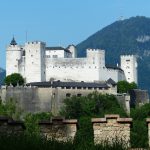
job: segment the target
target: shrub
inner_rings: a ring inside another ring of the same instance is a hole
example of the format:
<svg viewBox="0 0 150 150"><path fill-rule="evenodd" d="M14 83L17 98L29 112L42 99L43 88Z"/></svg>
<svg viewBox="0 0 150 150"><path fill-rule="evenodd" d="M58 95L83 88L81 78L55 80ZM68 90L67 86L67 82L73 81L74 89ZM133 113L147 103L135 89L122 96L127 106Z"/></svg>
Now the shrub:
<svg viewBox="0 0 150 150"><path fill-rule="evenodd" d="M18 73L14 73L12 74L7 76L4 81L6 85L8 85L12 84L13 86L17 86L17 83L19 85L23 85L24 84L24 80L22 76Z"/></svg>

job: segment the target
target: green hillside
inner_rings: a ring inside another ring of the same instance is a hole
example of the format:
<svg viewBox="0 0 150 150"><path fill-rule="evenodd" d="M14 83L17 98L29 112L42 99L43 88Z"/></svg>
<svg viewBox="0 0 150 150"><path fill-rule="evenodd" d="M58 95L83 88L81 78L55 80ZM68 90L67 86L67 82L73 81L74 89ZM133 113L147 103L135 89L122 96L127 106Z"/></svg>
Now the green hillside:
<svg viewBox="0 0 150 150"><path fill-rule="evenodd" d="M133 54L137 55L138 59L138 73L139 87L144 89L148 89L150 92L150 81L149 77L150 71L150 18L142 17L136 16L138 17L134 17L120 21L117 21L97 32L82 42L77 45L78 55L79 56L81 57L86 55L86 49L89 48L97 48L104 49L106 52L106 62L107 64L116 65L119 61L120 63L120 55L123 54Z"/></svg>
<svg viewBox="0 0 150 150"><path fill-rule="evenodd" d="M6 74L5 70L4 70L0 68L0 86L2 84L4 79L6 75Z"/></svg>

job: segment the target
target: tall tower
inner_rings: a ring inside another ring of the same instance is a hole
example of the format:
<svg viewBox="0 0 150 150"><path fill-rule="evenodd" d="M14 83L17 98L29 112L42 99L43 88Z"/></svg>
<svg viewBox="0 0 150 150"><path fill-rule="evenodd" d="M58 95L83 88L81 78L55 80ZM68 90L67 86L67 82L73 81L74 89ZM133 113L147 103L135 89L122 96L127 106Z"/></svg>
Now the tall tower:
<svg viewBox="0 0 150 150"><path fill-rule="evenodd" d="M7 47L6 52L6 76L7 76L13 73L19 73L19 61L21 58L21 47L18 45L17 44L14 37L13 37L12 41L10 43Z"/></svg>
<svg viewBox="0 0 150 150"><path fill-rule="evenodd" d="M70 45L66 48L72 53L72 58L76 58L77 56L77 50L75 46L74 45Z"/></svg>
<svg viewBox="0 0 150 150"><path fill-rule="evenodd" d="M121 58L121 69L124 71L126 79L129 83L134 82L137 84L138 84L138 80L137 69L137 59L135 55L122 55Z"/></svg>
<svg viewBox="0 0 150 150"><path fill-rule="evenodd" d="M101 68L105 67L105 51L100 49L88 49L86 50L87 54L88 62L92 64L94 65L92 66L96 66Z"/></svg>
<svg viewBox="0 0 150 150"><path fill-rule="evenodd" d="M45 43L37 41L33 42L29 42L25 43L26 58L25 62L26 72L25 70L26 83L33 82L41 82L46 80L45 69Z"/></svg>

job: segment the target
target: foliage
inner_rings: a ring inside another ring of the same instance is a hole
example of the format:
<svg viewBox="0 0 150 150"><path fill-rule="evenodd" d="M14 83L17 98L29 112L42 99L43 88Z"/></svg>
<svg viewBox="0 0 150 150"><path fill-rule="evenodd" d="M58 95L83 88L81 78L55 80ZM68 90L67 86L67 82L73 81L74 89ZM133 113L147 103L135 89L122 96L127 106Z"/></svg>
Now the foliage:
<svg viewBox="0 0 150 150"><path fill-rule="evenodd" d="M65 143L63 142L51 141L41 137L40 136L23 134L24 135L0 135L0 145L1 145L0 149L3 150L61 150L69 150L74 149L73 146L74 145L70 142Z"/></svg>
<svg viewBox="0 0 150 150"><path fill-rule="evenodd" d="M78 56L82 57L87 55L86 54L86 49L90 47L90 48L94 48L97 49L97 48L106 50L106 64L112 64L116 66L116 65L120 60L120 55L127 54L133 54L138 56L138 78L139 82L138 84L140 88L147 89L150 91L150 81L148 77L150 73L150 56L149 54L150 40L144 41L146 42L141 42L137 40L139 38L144 39L144 36L149 35L150 35L150 18L143 17L139 16L136 17L134 17L127 19L117 21L109 25L95 33L82 42L80 43L76 46L77 48Z"/></svg>
<svg viewBox="0 0 150 150"><path fill-rule="evenodd" d="M7 76L4 81L6 85L8 85L12 84L13 86L22 85L24 84L24 80L22 76L18 73L14 73L12 74Z"/></svg>
<svg viewBox="0 0 150 150"><path fill-rule="evenodd" d="M135 82L129 83L126 81L118 81L117 85L117 89L118 93L126 93L130 90L135 89L137 89L137 84Z"/></svg>
<svg viewBox="0 0 150 150"><path fill-rule="evenodd" d="M107 144L103 145L96 145L96 146L93 144L89 146L84 144L86 142L84 141L83 145L80 141L80 145L77 144L79 143L74 143L67 141L69 142L60 142L53 140L48 140L45 138L39 136L31 135L27 135L21 134L23 135L0 135L0 145L1 145L0 149L3 150L31 150L29 149L34 150L124 150L121 145L122 144L116 143L115 143L111 146Z"/></svg>
<svg viewBox="0 0 150 150"><path fill-rule="evenodd" d="M132 147L147 147L148 145L148 131L146 122L146 118L150 117L150 104L146 104L141 107L138 107L134 109L133 107L131 110L131 116L133 119L133 128L131 128L131 143Z"/></svg>
<svg viewBox="0 0 150 150"><path fill-rule="evenodd" d="M50 117L52 117L52 114L47 112L48 113L44 112L41 112L43 113L34 113L36 114L29 113L25 116L25 120L26 132L27 135L37 135L38 137L39 133L39 129L38 122L42 120L50 120Z"/></svg>
<svg viewBox="0 0 150 150"><path fill-rule="evenodd" d="M39 136L39 127L38 122L42 120L50 120L50 117L52 117L52 114L47 112L47 113L45 112L41 112L43 113L36 113L34 114L30 113L26 114L25 118L23 119L25 119L25 123L26 131L25 131L27 135L32 136Z"/></svg>
<svg viewBox="0 0 150 150"><path fill-rule="evenodd" d="M31 135L39 135L39 130L38 121L37 117L29 113L29 114L26 115L25 119L26 133L26 134Z"/></svg>
<svg viewBox="0 0 150 150"><path fill-rule="evenodd" d="M62 115L63 115L68 118L79 118L82 116L86 116L95 117L93 116L103 117L105 113L106 114L110 113L113 114L119 114L122 116L126 116L126 114L122 107L119 104L115 96L106 94L106 95L99 94L96 92L94 93L87 95L89 96L84 96L80 97L74 96L71 98L65 99L64 102L65 106L62 109L60 113Z"/></svg>
<svg viewBox="0 0 150 150"><path fill-rule="evenodd" d="M107 143L103 145L96 145L95 147L94 143L93 138L94 140L93 133L93 132L91 120L92 117L104 117L104 114L120 114L123 118L123 116L127 116L123 109L118 103L117 99L112 95L105 95L99 94L96 92L92 93L87 96L78 97L74 96L70 98L65 99L64 101L65 105L62 109L60 113L62 115L66 117L67 118L78 118L78 122L79 128L76 135L75 142L75 149L81 150L84 149L88 150L103 149L123 149L122 146L123 145L116 142L113 146L108 145L108 143Z"/></svg>
<svg viewBox="0 0 150 150"><path fill-rule="evenodd" d="M10 117L14 119L19 119L21 115L22 112L20 108L18 107L17 109L16 105L16 101L14 99L10 98L8 101L7 99L5 103L2 103L2 100L0 100L0 115L6 116Z"/></svg>

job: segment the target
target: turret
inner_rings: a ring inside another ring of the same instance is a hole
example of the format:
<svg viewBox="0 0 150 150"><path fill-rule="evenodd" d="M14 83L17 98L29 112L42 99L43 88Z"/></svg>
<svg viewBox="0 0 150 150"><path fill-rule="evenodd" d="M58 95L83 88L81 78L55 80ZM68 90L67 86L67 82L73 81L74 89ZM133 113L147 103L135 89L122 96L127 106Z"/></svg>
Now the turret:
<svg viewBox="0 0 150 150"><path fill-rule="evenodd" d="M13 73L19 73L19 61L21 58L21 48L18 44L17 46L17 41L16 43L14 36L10 43L7 47L6 52L6 75L9 75Z"/></svg>
<svg viewBox="0 0 150 150"><path fill-rule="evenodd" d="M89 62L95 66L100 67L105 67L105 51L104 50L96 49L87 49L87 56L88 62Z"/></svg>
<svg viewBox="0 0 150 150"><path fill-rule="evenodd" d="M129 83L134 82L138 84L137 77L138 79L137 74L137 59L135 55L122 55L121 58L121 69L124 71L126 79Z"/></svg>
<svg viewBox="0 0 150 150"><path fill-rule="evenodd" d="M72 56L72 58L76 58L77 56L77 51L75 46L74 45L70 45L66 48L71 52Z"/></svg>

